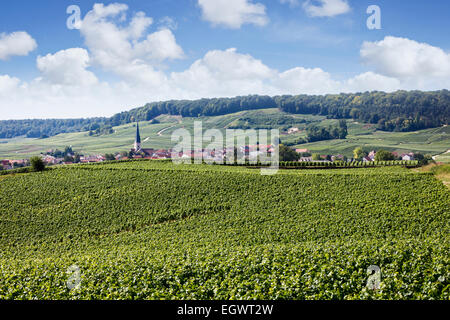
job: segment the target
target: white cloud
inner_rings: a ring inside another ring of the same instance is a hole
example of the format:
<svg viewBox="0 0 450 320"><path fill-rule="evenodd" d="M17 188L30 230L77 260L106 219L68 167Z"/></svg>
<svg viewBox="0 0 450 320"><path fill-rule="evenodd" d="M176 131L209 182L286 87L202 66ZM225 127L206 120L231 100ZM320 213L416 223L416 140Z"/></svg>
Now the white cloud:
<svg viewBox="0 0 450 320"><path fill-rule="evenodd" d="M236 48L231 48L224 51L220 50L214 50L207 53L204 57L193 64L189 70L200 69L206 67L215 79L220 80L240 79L249 80L253 80L272 76L272 72L270 68L264 65L261 61L256 59L250 55L238 53Z"/></svg>
<svg viewBox="0 0 450 320"><path fill-rule="evenodd" d="M105 6L103 5L105 4L98 3L94 4L93 9L91 12L90 12L94 18L100 19L105 18L111 16L116 16L121 13L123 13L128 10L128 6L125 4L115 3Z"/></svg>
<svg viewBox="0 0 450 320"><path fill-rule="evenodd" d="M128 31L130 35L130 38L135 39L139 39L148 27L152 24L153 24L153 19L149 17L146 17L146 16L144 12L138 12L132 19L128 28Z"/></svg>
<svg viewBox="0 0 450 320"><path fill-rule="evenodd" d="M297 67L281 73L276 76L278 77L274 80L275 90L280 94L292 94L290 93L300 94L304 93L313 94L334 93L339 91L339 82L333 80L330 74L319 68L310 69L301 67Z"/></svg>
<svg viewBox="0 0 450 320"><path fill-rule="evenodd" d="M185 71L166 74L161 72L155 78L152 67L140 63L127 65L123 70L124 74L122 81L115 83L97 82L89 86L75 86L63 76L53 75L51 71L56 71L63 65L52 61L65 60L67 53L78 49L70 49L47 56L46 68L42 68L43 76L29 83L21 83L18 79L0 75L0 106L14 106L14 108L6 108L0 116L4 118L49 117L82 117L103 115L107 116L142 105L148 102L175 99L194 99L206 97L228 97L252 94L270 95L291 94L322 94L379 90L384 91L393 91L399 89L440 89L450 85L449 81L410 82L372 72L367 72L345 80L337 80L329 73L319 68L309 68L297 67L281 72L266 65L260 60L231 48L227 50L214 50L206 53L204 57L196 61ZM74 59L82 66L86 66L85 59ZM133 82L129 80L128 74L134 74ZM77 57L85 55L80 52ZM77 73L81 69L75 68Z"/></svg>
<svg viewBox="0 0 450 320"><path fill-rule="evenodd" d="M63 50L53 54L49 54L43 57L39 56L37 59L37 67L42 74L44 80L54 84L84 86L95 85L98 81L95 75L86 69L89 65L90 60L88 52L84 49L80 48L73 48L71 49Z"/></svg>
<svg viewBox="0 0 450 320"><path fill-rule="evenodd" d="M266 88L264 82L276 75L276 72L265 65L261 61L256 59L251 56L238 53L236 49L232 48L224 51L218 50L210 51L201 59L194 62L189 69L183 72L175 73L171 73L171 86L179 91L183 97L198 98L203 96L207 97L220 96L230 96L235 94L247 94L251 92L261 92Z"/></svg>
<svg viewBox="0 0 450 320"><path fill-rule="evenodd" d="M154 22L141 11L135 14L128 26L121 27L126 22L125 15L128 9L128 5L118 4L111 4L107 6L100 4L95 4L92 10L85 16L80 31L91 54L93 63L126 79L137 82L147 81L151 84L164 80L165 75L155 69L155 65L168 60L179 59L184 56L183 50L177 43L172 31L167 28L162 29L153 33L147 33L147 29Z"/></svg>
<svg viewBox="0 0 450 320"><path fill-rule="evenodd" d="M124 62L128 62L133 59L133 48L130 39L135 39L139 28L136 28L131 25L129 28L119 28L115 22L111 21L113 18L120 19L119 14L126 12L128 8L126 5L112 4L105 7L103 4L95 4L93 10L87 13L83 21L80 31L91 54L94 62L104 67L113 69Z"/></svg>
<svg viewBox="0 0 450 320"><path fill-rule="evenodd" d="M346 92L355 92L376 90L383 91L393 91L402 88L402 83L397 79L369 72L358 75L350 79L340 81L333 78L331 74L320 68L311 68L297 67L281 72L266 65L260 60L256 59L250 55L240 53L233 48L224 51L218 50L209 51L203 58L193 63L189 69L183 72L172 73L169 79L169 86L175 94L175 98L184 98L193 99L205 97L227 97L251 94L273 95L290 94L322 94Z"/></svg>
<svg viewBox="0 0 450 320"><path fill-rule="evenodd" d="M161 18L158 23L163 29L177 30L178 26L177 22L172 18L167 16L166 16L162 18Z"/></svg>
<svg viewBox="0 0 450 320"><path fill-rule="evenodd" d="M37 48L37 43L27 32L19 31L8 34L4 33L0 33L0 60L6 60L13 56L25 56Z"/></svg>
<svg viewBox="0 0 450 320"><path fill-rule="evenodd" d="M172 32L168 28L164 28L147 36L147 40L135 44L135 50L138 56L145 57L149 61L163 61L167 59L181 59L184 55L182 48L178 45L177 45L175 37Z"/></svg>
<svg viewBox="0 0 450 320"><path fill-rule="evenodd" d="M402 79L415 78L423 79L425 78L430 79L434 77L441 78L450 78L450 55L440 48L424 43L420 43L410 39L387 36L384 40L376 42L364 42L361 49L360 54L363 62L369 65L374 66L376 71L384 75L395 77Z"/></svg>
<svg viewBox="0 0 450 320"><path fill-rule="evenodd" d="M308 0L303 3L303 7L307 14L313 17L333 17L339 15L344 14L350 11L351 9L347 1L348 0Z"/></svg>
<svg viewBox="0 0 450 320"><path fill-rule="evenodd" d="M234 29L239 29L244 24L253 24L259 26L265 26L268 22L268 18L266 14L266 9L264 5L260 3L253 3L252 0L198 0L198 4L202 10L203 19L215 25L220 25Z"/></svg>
<svg viewBox="0 0 450 320"><path fill-rule="evenodd" d="M344 82L344 92L363 92L376 90L379 91L384 91L388 92L398 90L403 88L400 80L371 72L367 72L356 76Z"/></svg>
<svg viewBox="0 0 450 320"><path fill-rule="evenodd" d="M17 88L20 82L21 81L17 78L11 77L8 75L0 75L0 96L5 95L14 90Z"/></svg>
<svg viewBox="0 0 450 320"><path fill-rule="evenodd" d="M2 82L0 79L0 100L1 110L0 119L7 119L48 118L58 118L89 117L116 113L124 109L125 106L132 106L136 100L131 92L127 92L121 88L102 83L98 83L92 86L73 86L54 84L39 79L29 82L17 82L12 86L9 87L8 91L2 94Z"/></svg>

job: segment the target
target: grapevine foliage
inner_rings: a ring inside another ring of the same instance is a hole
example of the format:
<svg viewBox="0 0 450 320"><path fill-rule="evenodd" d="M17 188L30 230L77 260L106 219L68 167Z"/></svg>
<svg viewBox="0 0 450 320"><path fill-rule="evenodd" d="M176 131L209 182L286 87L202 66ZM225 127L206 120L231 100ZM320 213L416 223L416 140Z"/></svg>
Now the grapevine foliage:
<svg viewBox="0 0 450 320"><path fill-rule="evenodd" d="M258 170L238 166L174 165L170 162L141 161L76 166L14 176L0 180L0 299L450 299L449 246L450 192L430 174L414 173L399 167L319 170L282 170L275 176L261 176ZM367 267L378 265L382 271L381 288L375 292L367 288ZM74 265L80 269L82 279L78 289L70 290L65 286L68 279L67 268Z"/></svg>

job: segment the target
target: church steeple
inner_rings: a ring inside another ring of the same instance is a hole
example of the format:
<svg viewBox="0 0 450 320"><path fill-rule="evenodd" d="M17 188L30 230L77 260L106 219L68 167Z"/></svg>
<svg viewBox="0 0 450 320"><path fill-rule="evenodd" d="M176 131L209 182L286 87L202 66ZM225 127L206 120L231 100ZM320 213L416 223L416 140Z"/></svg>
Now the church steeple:
<svg viewBox="0 0 450 320"><path fill-rule="evenodd" d="M137 122L136 136L134 146L135 151L137 152L141 150L141 141L139 129L139 123Z"/></svg>

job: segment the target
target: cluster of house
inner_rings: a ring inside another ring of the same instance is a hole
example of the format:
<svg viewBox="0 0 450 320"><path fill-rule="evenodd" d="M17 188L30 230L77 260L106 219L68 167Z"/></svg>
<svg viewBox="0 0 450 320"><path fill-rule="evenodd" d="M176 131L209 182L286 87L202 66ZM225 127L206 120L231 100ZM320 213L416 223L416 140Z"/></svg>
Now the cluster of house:
<svg viewBox="0 0 450 320"><path fill-rule="evenodd" d="M324 162L345 161L351 161L354 159L348 159L343 155L339 154L337 155L320 155L320 160L313 160L316 162ZM392 153L396 159L400 159L406 161L411 161L415 160L414 153L405 153L401 155L396 152L392 152ZM365 162L371 162L375 161L376 151L371 151L369 154L361 159ZM313 161L312 155L305 157L301 157L299 161L302 162L309 162ZM311 154L311 151L307 149L296 149L296 152L300 154Z"/></svg>
<svg viewBox="0 0 450 320"><path fill-rule="evenodd" d="M29 165L29 160L24 159L22 160L10 160L4 159L6 160L0 160L0 165L3 170L8 170L13 169L19 167L24 167Z"/></svg>
<svg viewBox="0 0 450 320"><path fill-rule="evenodd" d="M156 150L151 148L139 148L137 149L132 149L132 153L136 153L133 157L134 159L138 159L142 158L145 159L170 159L171 157L171 150L160 149ZM125 160L129 157L125 157L119 154L115 156L116 160Z"/></svg>
<svg viewBox="0 0 450 320"><path fill-rule="evenodd" d="M273 152L274 148L270 145L249 145L247 146L240 147L235 150L235 148L209 149L204 148L195 150L188 150L181 151L176 155L180 158L189 158L209 160L219 162L223 161L227 154L232 154L236 151L251 158L255 158L258 156L267 154ZM173 149L166 150L162 149L158 150L141 148L137 146L131 151L136 154L132 158L137 159L141 158L148 159L171 159L173 154ZM122 157L121 155L117 155L116 160L127 159L127 157Z"/></svg>
<svg viewBox="0 0 450 320"><path fill-rule="evenodd" d="M414 153L409 153L407 154L402 154L401 156L402 160L407 161L412 161L416 160L414 156ZM398 153L394 152L394 156Z"/></svg>
<svg viewBox="0 0 450 320"><path fill-rule="evenodd" d="M274 151L273 146L269 145L248 145L246 146L242 146L236 149L234 147L219 149L221 150L212 150L204 149L196 151L192 151L190 155L186 155L180 154L181 157L189 157L197 159L204 158L202 159L209 160L219 162L223 161L227 155L234 154L236 152L240 155L244 155L250 159L255 159L261 156L266 156Z"/></svg>
<svg viewBox="0 0 450 320"><path fill-rule="evenodd" d="M414 153L409 153L401 154L401 155L396 152L392 152L392 153L396 159L400 159L404 161L411 161L415 160L414 155ZM363 157L363 161L366 162L371 162L375 161L376 153L376 151L371 151L367 156Z"/></svg>
<svg viewBox="0 0 450 320"><path fill-rule="evenodd" d="M44 155L43 154L42 159L47 165L68 164L72 164L72 162L66 162L64 158L60 158L49 155ZM105 157L101 155L94 155L92 156L80 156L80 163L91 163L105 161Z"/></svg>
<svg viewBox="0 0 450 320"><path fill-rule="evenodd" d="M310 155L308 156L304 156L300 157L299 161L302 162L313 162L311 161L320 162L328 162L341 161L345 161L346 157L343 155L320 155L320 160L314 160L312 156L312 152L308 149L296 149L295 151L299 154L303 155L308 154Z"/></svg>
<svg viewBox="0 0 450 320"><path fill-rule="evenodd" d="M367 156L363 157L363 161L366 162L371 162L375 161L376 153L375 151L371 151Z"/></svg>
<svg viewBox="0 0 450 320"><path fill-rule="evenodd" d="M288 129L287 133L283 133L286 135L286 134L288 135L295 134L301 132L301 130L299 128L295 127Z"/></svg>
<svg viewBox="0 0 450 320"><path fill-rule="evenodd" d="M232 147L233 148L211 149L207 149L203 148L189 151L184 150L178 153L178 158L189 158L209 160L219 162L223 161L227 154L234 154L236 148ZM158 159L167 159L172 158L173 150L166 150L162 149L158 150L146 148L142 148L141 139L139 128L139 124L137 124L134 147L131 151L133 158ZM249 145L238 148L237 152L245 155L251 158L255 158L260 155L273 152L273 147L270 145L261 145ZM125 159L128 158L117 154L116 159Z"/></svg>
<svg viewBox="0 0 450 320"><path fill-rule="evenodd" d="M217 150L203 149L193 150L189 152L180 152L177 157L184 158L202 159L220 162L224 160L227 154L236 152L234 148L222 148L224 149ZM346 161L353 161L345 156L341 154L335 155L321 155L319 160L314 160L311 151L308 149L297 149L294 151L303 156L298 160L301 162L323 162ZM254 159L259 156L264 156L272 153L274 149L272 145L248 145L248 146L237 148L238 153ZM172 156L172 150L159 150L138 148L138 153L132 157L134 158L155 159L170 159ZM410 161L414 160L414 153L400 154L393 152L396 159L401 159L406 161ZM375 161L376 151L371 151L367 156L363 157L363 162L371 162ZM128 158L120 155L117 155L115 160L126 159ZM136 148L131 150L135 152Z"/></svg>
<svg viewBox="0 0 450 320"><path fill-rule="evenodd" d="M181 152L177 155L181 158L188 158L201 159L219 162L223 161L227 154L236 152L234 148L224 148L220 150L201 149L188 152ZM172 156L172 150L158 149L144 149L140 148L136 154L132 156L133 159L170 159ZM266 155L273 152L273 146L269 145L251 145L238 148L238 152L251 158L255 158L261 155ZM313 156L303 156L298 160L301 162L323 162L346 161L351 161L354 159L348 159L343 155L320 155L320 160L313 160ZM0 165L3 170L7 170L19 167L29 166L29 160L24 159L22 160L0 160ZM107 160L104 155L91 155L89 156L80 156L80 163L90 163L101 162ZM42 158L47 165L68 164L73 163L64 161L64 158L59 158L49 155L43 155ZM394 156L405 161L410 161L415 160L413 153L400 154L393 152ZM363 158L363 162L371 162L375 161L376 152L373 151ZM126 156L118 154L114 156L116 160L127 160L131 156ZM311 154L311 151L307 149L296 149L295 151L300 154Z"/></svg>

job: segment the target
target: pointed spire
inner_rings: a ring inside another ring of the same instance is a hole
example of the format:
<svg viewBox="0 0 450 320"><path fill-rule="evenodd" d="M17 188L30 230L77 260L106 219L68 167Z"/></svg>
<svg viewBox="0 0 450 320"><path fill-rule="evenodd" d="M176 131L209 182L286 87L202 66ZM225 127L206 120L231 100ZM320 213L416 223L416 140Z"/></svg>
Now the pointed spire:
<svg viewBox="0 0 450 320"><path fill-rule="evenodd" d="M141 141L139 129L139 123L137 122L136 138L135 142L137 143L141 143Z"/></svg>
<svg viewBox="0 0 450 320"><path fill-rule="evenodd" d="M139 129L139 124L137 121L136 137L134 145L134 149L136 153L137 152L141 150L141 139Z"/></svg>

